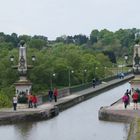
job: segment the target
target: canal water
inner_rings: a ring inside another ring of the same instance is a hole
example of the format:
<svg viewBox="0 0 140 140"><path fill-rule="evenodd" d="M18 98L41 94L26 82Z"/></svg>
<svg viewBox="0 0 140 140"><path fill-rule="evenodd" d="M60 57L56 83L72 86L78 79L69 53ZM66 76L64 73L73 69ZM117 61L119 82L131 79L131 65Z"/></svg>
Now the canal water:
<svg viewBox="0 0 140 140"><path fill-rule="evenodd" d="M0 138L4 140L126 140L127 135L129 126L128 124L120 123L114 123L102 121L98 120L98 111L101 106L105 106L109 105L117 100L122 97L122 96L126 90L130 88L130 86L128 83L113 89L97 96L91 99L81 103L67 110L62 112L56 117L52 119L45 121L26 123L17 124L13 125L6 125L0 126Z"/></svg>

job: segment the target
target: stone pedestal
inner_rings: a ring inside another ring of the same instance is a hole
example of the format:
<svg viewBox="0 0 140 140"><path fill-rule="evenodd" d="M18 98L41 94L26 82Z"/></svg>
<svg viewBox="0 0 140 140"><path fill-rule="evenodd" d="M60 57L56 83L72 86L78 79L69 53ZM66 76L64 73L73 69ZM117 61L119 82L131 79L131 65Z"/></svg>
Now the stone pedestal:
<svg viewBox="0 0 140 140"><path fill-rule="evenodd" d="M28 104L17 104L17 109L27 109L28 108Z"/></svg>
<svg viewBox="0 0 140 140"><path fill-rule="evenodd" d="M18 82L14 83L16 90L16 95L18 95L19 97L19 95L24 93L28 95L31 90L32 84L29 80L24 80L26 79L22 80L20 79Z"/></svg>
<svg viewBox="0 0 140 140"><path fill-rule="evenodd" d="M30 81L25 79L23 80L20 79L18 82L14 83L16 90L16 95L18 98L18 102L19 104L17 108L28 108L26 107L25 106L24 104L27 104L28 100L28 98L27 98L31 90L32 84Z"/></svg>

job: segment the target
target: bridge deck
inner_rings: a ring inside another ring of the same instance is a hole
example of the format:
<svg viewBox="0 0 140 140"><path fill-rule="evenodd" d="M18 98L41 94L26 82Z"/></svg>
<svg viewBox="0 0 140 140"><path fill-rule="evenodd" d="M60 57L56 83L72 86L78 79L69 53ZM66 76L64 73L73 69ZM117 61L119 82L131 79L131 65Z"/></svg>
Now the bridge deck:
<svg viewBox="0 0 140 140"><path fill-rule="evenodd" d="M86 96L88 96L88 99L90 94L90 98L93 93L98 92L100 93L102 89L103 90L102 92L110 86L110 88L112 84L113 85L115 86L115 84L120 83L126 81L127 81L133 77L133 75L128 75L130 76L127 76L123 79L116 79L102 84L93 88L92 87L79 92L77 92L69 96L68 96L58 99L58 102L55 103L54 101L52 102L47 102L42 105L41 105L36 108L31 108L17 109L17 111L13 111L13 108L8 108L0 109L0 124L4 124L3 123L4 120L4 123L15 122L20 122L20 120L22 121L29 120L29 121L34 119L35 118L34 115L39 117L37 118L36 116L36 120L42 119L43 116L43 119L47 119L50 118L50 111L52 108L53 110L55 106L58 106L60 110L60 111L72 106L85 100Z"/></svg>

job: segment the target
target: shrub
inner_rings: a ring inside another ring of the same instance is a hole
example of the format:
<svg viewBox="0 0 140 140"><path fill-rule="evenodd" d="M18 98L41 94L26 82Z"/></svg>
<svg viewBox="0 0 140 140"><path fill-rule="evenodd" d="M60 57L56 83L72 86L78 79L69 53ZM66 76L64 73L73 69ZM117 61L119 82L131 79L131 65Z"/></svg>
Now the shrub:
<svg viewBox="0 0 140 140"><path fill-rule="evenodd" d="M0 108L9 107L12 105L12 100L11 102L7 95L5 95L1 90L0 92Z"/></svg>

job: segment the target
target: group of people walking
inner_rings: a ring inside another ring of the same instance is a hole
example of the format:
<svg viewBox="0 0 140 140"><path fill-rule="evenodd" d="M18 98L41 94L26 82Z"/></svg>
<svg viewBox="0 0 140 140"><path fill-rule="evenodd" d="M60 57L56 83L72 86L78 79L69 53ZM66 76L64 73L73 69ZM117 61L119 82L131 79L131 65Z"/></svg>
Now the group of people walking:
<svg viewBox="0 0 140 140"><path fill-rule="evenodd" d="M38 102L36 95L32 95L32 93L29 93L27 96L28 104L28 108L34 108L32 107L36 108L37 106L37 100ZM14 111L16 111L18 102L18 97L16 96L14 96L12 101L13 103L13 107Z"/></svg>
<svg viewBox="0 0 140 140"><path fill-rule="evenodd" d="M58 93L58 89L56 88L55 87L53 92L51 89L50 89L48 93L50 103L54 98L55 103L56 102L57 102Z"/></svg>
<svg viewBox="0 0 140 140"><path fill-rule="evenodd" d="M128 90L127 88L127 90L122 98L122 100L124 104L124 106L125 110L130 103L131 97L132 97L133 105L133 109L136 110L138 109L138 103L137 105L139 97L138 91L136 91L136 90L132 88L132 95L131 94L131 90Z"/></svg>
<svg viewBox="0 0 140 140"><path fill-rule="evenodd" d="M32 107L37 108L37 104L38 100L36 96L34 95L31 94L33 93L29 93L27 96L28 104L28 108L34 108ZM48 93L49 100L50 102L54 99L55 102L57 102L58 93L58 89L56 88L55 87L53 92L51 89L50 89ZM13 101L13 108L15 112L16 110L18 101L18 97L16 96L14 96L13 99L12 103Z"/></svg>
<svg viewBox="0 0 140 140"><path fill-rule="evenodd" d="M27 97L28 99L28 108L34 108L32 107L36 108L37 106L37 98L34 94L33 96L31 92Z"/></svg>

